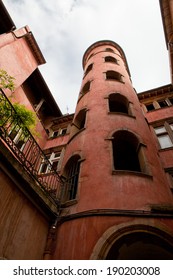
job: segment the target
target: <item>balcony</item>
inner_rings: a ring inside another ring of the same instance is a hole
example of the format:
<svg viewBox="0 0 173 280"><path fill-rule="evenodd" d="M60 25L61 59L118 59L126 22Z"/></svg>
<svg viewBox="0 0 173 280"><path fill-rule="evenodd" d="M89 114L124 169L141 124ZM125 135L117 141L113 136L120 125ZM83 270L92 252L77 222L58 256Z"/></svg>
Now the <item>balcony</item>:
<svg viewBox="0 0 173 280"><path fill-rule="evenodd" d="M33 180L35 187L36 192L39 187L38 193L42 193L41 196L45 196L55 205L59 208L60 207L62 183L61 179L59 175L53 167L44 153L30 132L23 124L15 109L11 103L5 95L1 89L0 92L0 141L6 151L12 155L18 163L22 170L28 174ZM39 174L40 166L43 161L49 168L49 174Z"/></svg>

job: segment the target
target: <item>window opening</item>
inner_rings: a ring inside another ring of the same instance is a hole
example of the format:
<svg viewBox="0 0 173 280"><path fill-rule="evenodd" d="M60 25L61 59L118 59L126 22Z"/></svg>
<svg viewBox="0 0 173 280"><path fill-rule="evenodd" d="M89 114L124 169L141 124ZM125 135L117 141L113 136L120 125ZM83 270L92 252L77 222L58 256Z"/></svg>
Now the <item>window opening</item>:
<svg viewBox="0 0 173 280"><path fill-rule="evenodd" d="M92 70L93 66L93 64L90 64L87 68L85 72L85 76L86 75Z"/></svg>
<svg viewBox="0 0 173 280"><path fill-rule="evenodd" d="M13 126L11 130L10 129L8 136L9 134L9 136L13 141L18 149L23 150L24 147L28 139L28 135L29 136L26 130L25 131L17 125L16 125L14 126Z"/></svg>
<svg viewBox="0 0 173 280"><path fill-rule="evenodd" d="M146 107L148 111L156 110L155 109L155 108L153 104L147 104Z"/></svg>
<svg viewBox="0 0 173 280"><path fill-rule="evenodd" d="M114 168L117 170L125 170L141 172L141 169L138 154L138 150L139 142L135 135L129 132L125 131L119 131L114 134L113 138L113 152L114 164Z"/></svg>
<svg viewBox="0 0 173 280"><path fill-rule="evenodd" d="M58 152L52 152L51 154L47 154L46 156L46 160L45 158L43 158L40 166L39 173L43 174L44 173L49 173L51 169L51 165L55 171L57 170L59 161L60 159L61 152L60 151Z"/></svg>
<svg viewBox="0 0 173 280"><path fill-rule="evenodd" d="M114 50L110 48L106 48L105 51L112 52L114 53Z"/></svg>
<svg viewBox="0 0 173 280"><path fill-rule="evenodd" d="M173 147L173 134L172 132L173 128L173 124L168 124L170 123L165 122L165 124L161 126L157 127L154 128L155 132L159 142L161 149L172 147Z"/></svg>
<svg viewBox="0 0 173 280"><path fill-rule="evenodd" d="M173 106L173 98L169 98L169 100Z"/></svg>
<svg viewBox="0 0 173 280"><path fill-rule="evenodd" d="M110 112L119 112L123 113L128 114L128 106L129 102L128 102L127 98L118 93L114 93L116 94L110 94L109 99L109 108Z"/></svg>
<svg viewBox="0 0 173 280"><path fill-rule="evenodd" d="M71 200L76 198L77 191L78 185L79 174L80 168L80 157L77 155L75 155L69 160L65 168L64 176L65 178L64 187L63 200L66 201Z"/></svg>
<svg viewBox="0 0 173 280"><path fill-rule="evenodd" d="M110 62L118 64L118 63L117 59L111 56L106 56L105 58L105 62Z"/></svg>
<svg viewBox="0 0 173 280"><path fill-rule="evenodd" d="M120 73L113 71L107 71L106 74L106 79L111 80L115 80L123 82L122 81L122 75Z"/></svg>
<svg viewBox="0 0 173 280"><path fill-rule="evenodd" d="M158 102L161 108L167 107L168 105L166 101L167 100L158 100Z"/></svg>
<svg viewBox="0 0 173 280"><path fill-rule="evenodd" d="M81 94L83 95L87 93L90 89L90 85L91 83L89 80L84 86L82 89Z"/></svg>

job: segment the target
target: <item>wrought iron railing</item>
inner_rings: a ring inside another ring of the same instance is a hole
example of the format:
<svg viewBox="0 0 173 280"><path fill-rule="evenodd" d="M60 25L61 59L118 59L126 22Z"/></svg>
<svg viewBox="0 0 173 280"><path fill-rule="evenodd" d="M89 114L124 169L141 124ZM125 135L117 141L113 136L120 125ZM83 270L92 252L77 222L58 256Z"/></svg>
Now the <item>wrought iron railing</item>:
<svg viewBox="0 0 173 280"><path fill-rule="evenodd" d="M21 119L18 115L15 109L1 89L0 92L0 136L6 144L10 150L16 158L22 165L25 170L37 181L39 187L59 205L60 204L61 188L62 184L61 179L58 173L54 170L52 165L30 132L23 123ZM45 174L40 173L40 167L43 162L47 164L49 172Z"/></svg>

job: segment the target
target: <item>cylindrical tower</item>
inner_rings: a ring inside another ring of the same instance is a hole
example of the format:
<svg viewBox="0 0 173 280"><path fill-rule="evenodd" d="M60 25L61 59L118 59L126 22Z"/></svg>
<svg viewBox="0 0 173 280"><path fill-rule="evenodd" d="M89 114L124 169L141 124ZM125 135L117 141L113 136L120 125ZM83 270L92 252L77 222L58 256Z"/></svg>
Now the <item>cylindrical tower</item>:
<svg viewBox="0 0 173 280"><path fill-rule="evenodd" d="M158 157L157 151L152 133L142 112L138 98L131 81L130 73L125 55L120 46L113 41L105 40L94 43L88 48L83 57L84 74L69 139L64 158L62 175L64 179L62 221L58 231L57 243L54 258L69 259L87 259L124 258L113 253L120 239L126 235L132 236L132 240L136 240L136 233L141 232L140 247L142 251L142 238L148 240L157 234L158 244L162 243L159 238L162 234L161 226L166 237L170 221L166 220L162 226L156 221L151 209L153 205L168 204L172 203L169 187L165 185L165 174ZM148 228L148 232L145 236L146 228Z"/></svg>

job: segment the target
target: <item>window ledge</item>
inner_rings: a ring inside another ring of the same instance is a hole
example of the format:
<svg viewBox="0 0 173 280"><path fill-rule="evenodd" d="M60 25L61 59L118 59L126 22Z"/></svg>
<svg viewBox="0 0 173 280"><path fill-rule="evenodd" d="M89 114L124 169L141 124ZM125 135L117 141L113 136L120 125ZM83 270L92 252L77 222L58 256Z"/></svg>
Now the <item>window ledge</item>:
<svg viewBox="0 0 173 280"><path fill-rule="evenodd" d="M161 152L164 151L162 152L169 150L173 150L173 146L165 148L161 148L160 147L159 152Z"/></svg>
<svg viewBox="0 0 173 280"><path fill-rule="evenodd" d="M120 112L110 112L109 110L108 114L113 115L121 115L133 118L134 119L136 119L136 117L132 115L126 113Z"/></svg>
<svg viewBox="0 0 173 280"><path fill-rule="evenodd" d="M152 175L141 172L126 170L112 170L112 175L129 175L143 177L151 179L153 179L153 176Z"/></svg>
<svg viewBox="0 0 173 280"><path fill-rule="evenodd" d="M125 82L117 79L106 78L105 80L108 81L119 82L125 84Z"/></svg>

